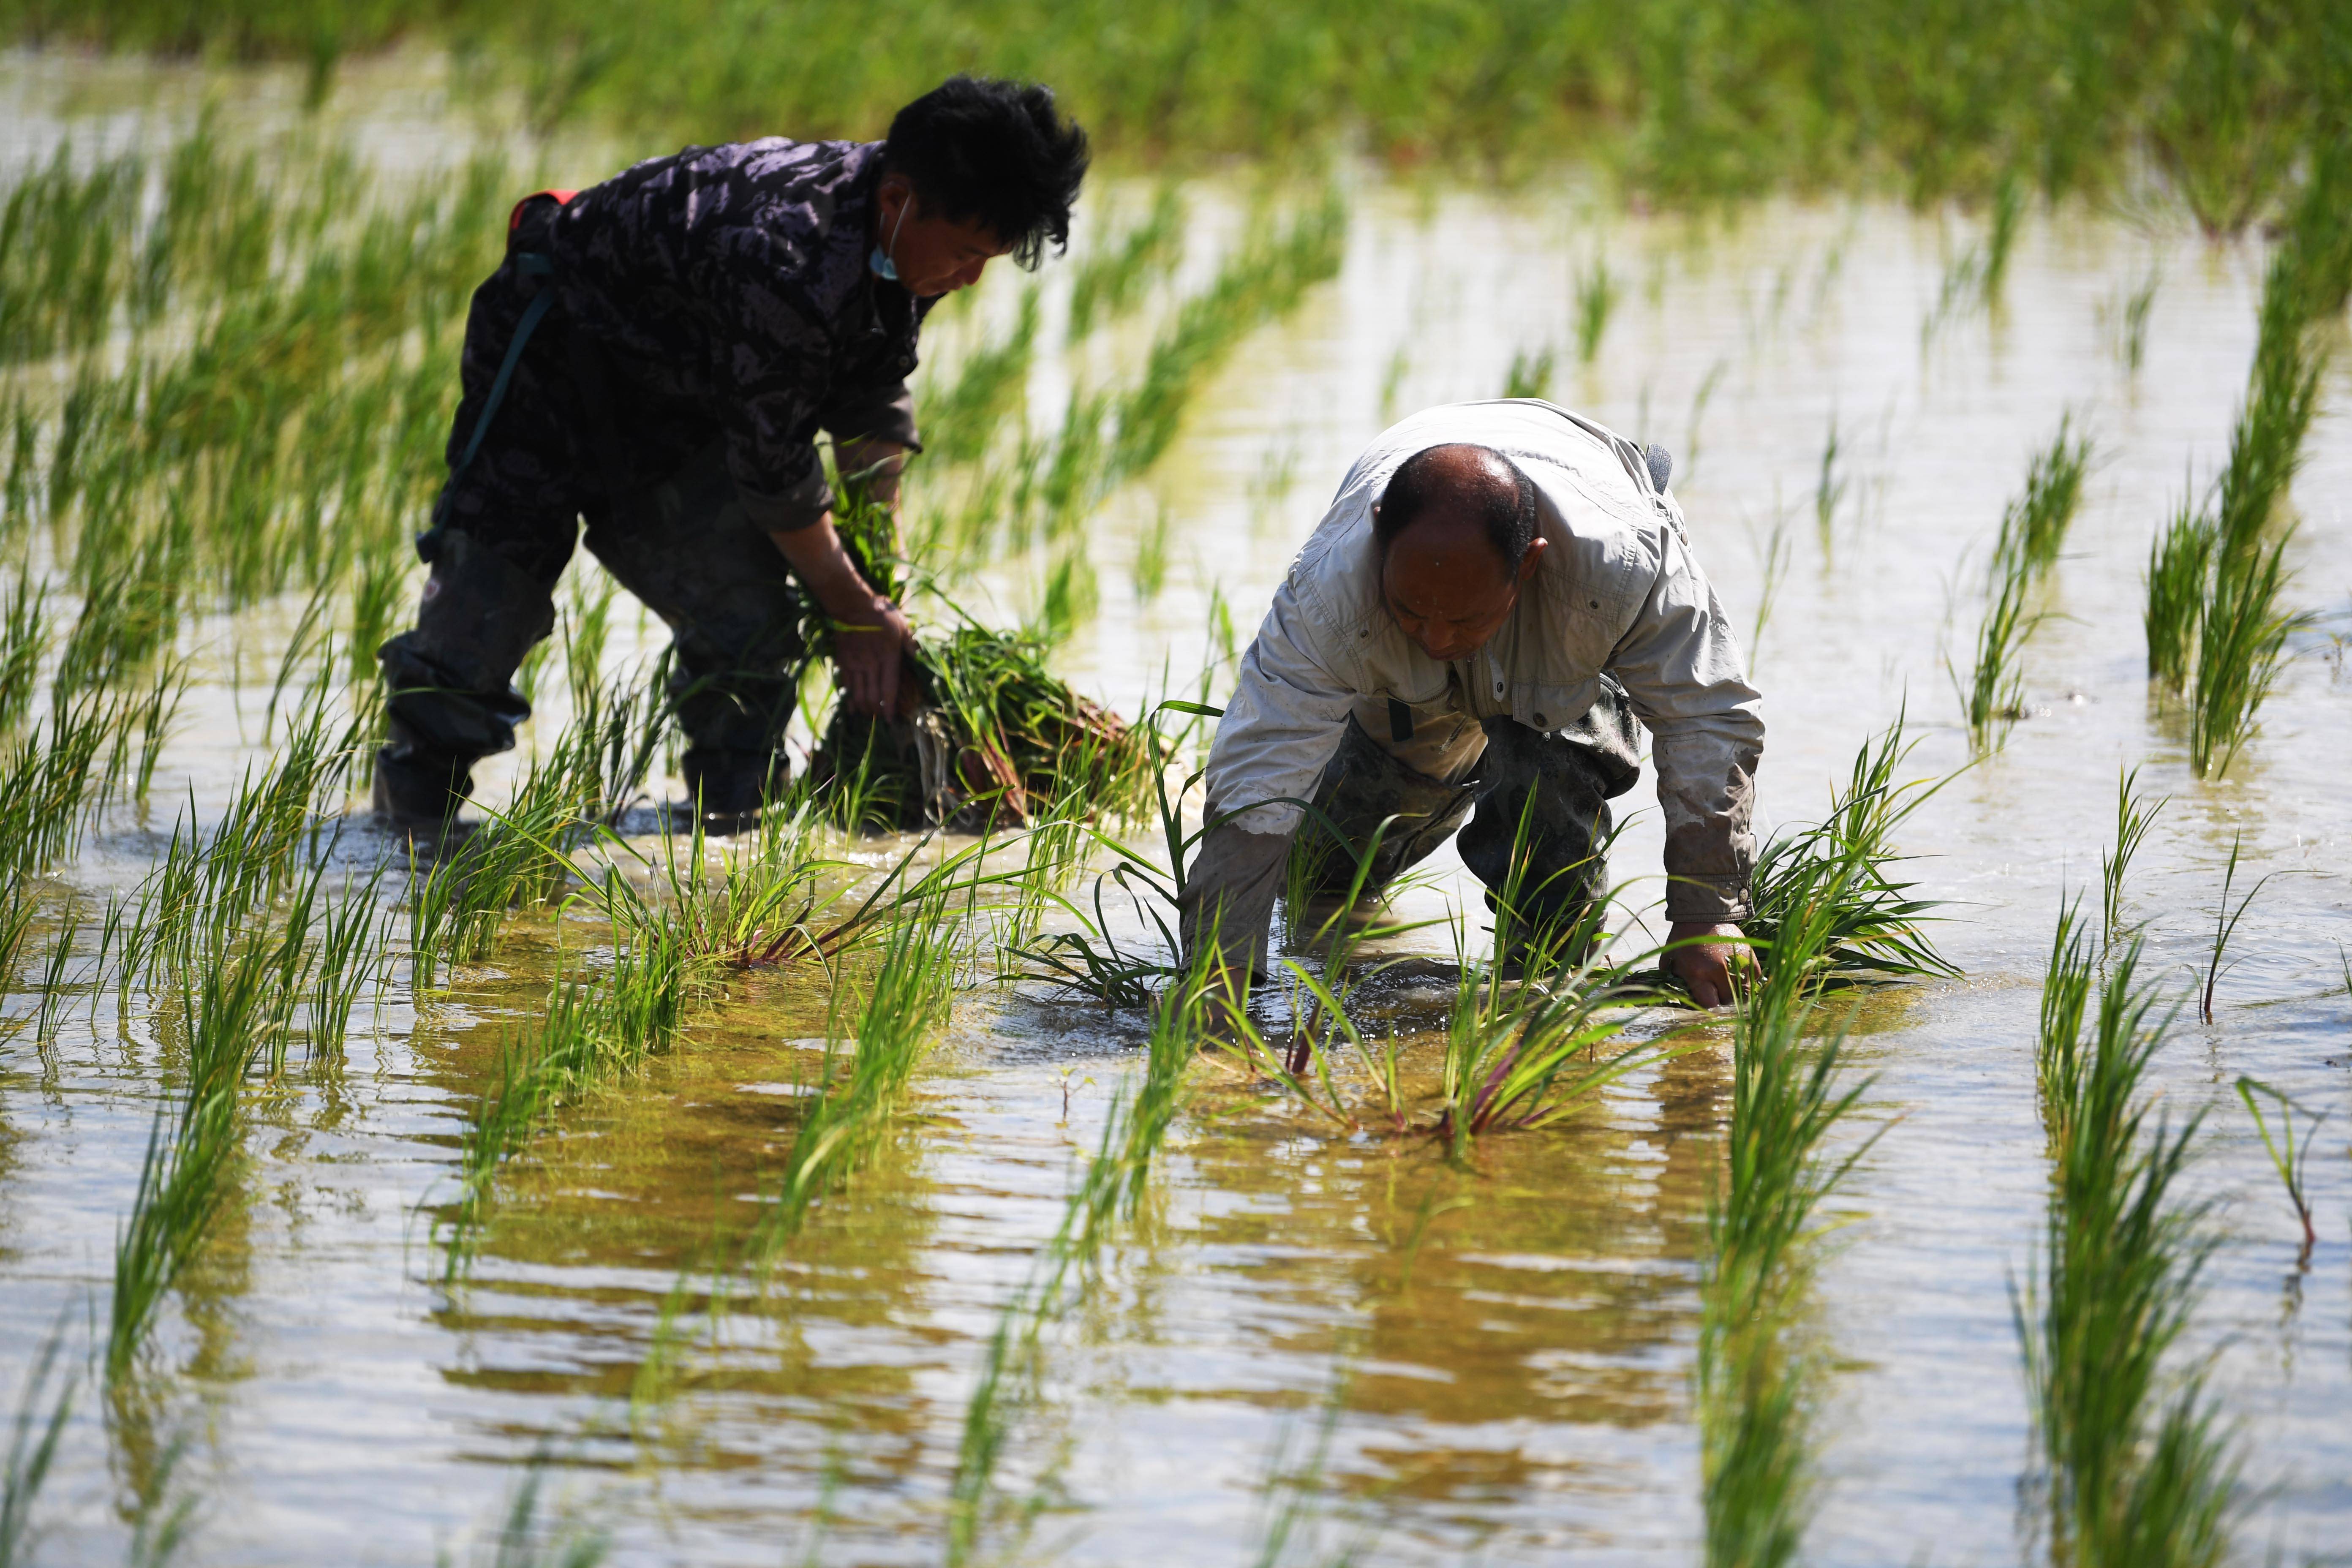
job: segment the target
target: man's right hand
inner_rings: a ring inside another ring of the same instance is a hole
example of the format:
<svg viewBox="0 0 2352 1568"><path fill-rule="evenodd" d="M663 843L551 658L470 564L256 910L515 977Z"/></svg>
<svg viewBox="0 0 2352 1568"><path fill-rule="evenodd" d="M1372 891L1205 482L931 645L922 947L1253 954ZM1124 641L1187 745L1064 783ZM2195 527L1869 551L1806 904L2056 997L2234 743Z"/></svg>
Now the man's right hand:
<svg viewBox="0 0 2352 1568"><path fill-rule="evenodd" d="M886 596L877 594L851 562L827 513L808 528L773 532L771 537L806 588L835 624L835 656L837 673L851 710L863 714L900 716L902 703L901 665L914 640L911 626L901 611Z"/></svg>
<svg viewBox="0 0 2352 1568"><path fill-rule="evenodd" d="M875 595L868 608L855 619L835 610L835 670L852 710L867 715L900 716L902 693L901 671L907 651L912 646L913 629L904 615L888 598Z"/></svg>

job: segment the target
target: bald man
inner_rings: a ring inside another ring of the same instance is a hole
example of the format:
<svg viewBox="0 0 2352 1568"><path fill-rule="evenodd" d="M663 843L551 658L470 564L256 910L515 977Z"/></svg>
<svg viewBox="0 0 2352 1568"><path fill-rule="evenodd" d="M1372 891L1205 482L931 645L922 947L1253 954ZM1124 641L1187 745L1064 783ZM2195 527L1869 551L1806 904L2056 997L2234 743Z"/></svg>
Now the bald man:
<svg viewBox="0 0 2352 1568"><path fill-rule="evenodd" d="M1456 834L1464 864L1495 894L1507 887L1515 839L1527 823L1526 858L1512 930L1566 931L1606 893L1610 801L1638 782L1637 720L1650 731L1664 821L1671 968L1702 1006L1727 1004L1755 851L1749 817L1764 730L1738 645L1693 552L1659 451L1647 455L1598 424L1539 400L1501 400L1434 407L1389 429L1359 458L1293 565L1242 663L1239 685L1218 727L1207 771L1209 830L1186 882L1182 925L1189 952L1213 932L1227 967L1265 974L1266 926L1307 801L1317 807L1301 865L1312 892L1343 893L1381 822L1392 816L1368 879L1381 888Z"/></svg>

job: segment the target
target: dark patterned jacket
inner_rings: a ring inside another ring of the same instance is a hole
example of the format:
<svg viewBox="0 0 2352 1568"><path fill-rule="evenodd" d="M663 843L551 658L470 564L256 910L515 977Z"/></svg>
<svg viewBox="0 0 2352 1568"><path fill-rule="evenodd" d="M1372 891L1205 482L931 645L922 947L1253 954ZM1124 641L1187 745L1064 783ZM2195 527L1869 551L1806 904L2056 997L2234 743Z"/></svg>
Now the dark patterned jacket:
<svg viewBox="0 0 2352 1568"><path fill-rule="evenodd" d="M488 493L460 498L459 514L520 509L572 513L571 498L604 475L633 485L656 482L720 434L746 510L765 528L785 531L813 524L831 502L814 438L821 428L839 439L869 437L916 444L908 385L927 301L873 274L868 265L880 144L771 139L685 151L640 163L526 223L553 260L557 307L529 345L514 385L462 488ZM453 467L533 287L510 258L476 294L463 359L466 394L449 445ZM583 404L572 333L587 339L607 394L604 418Z"/></svg>

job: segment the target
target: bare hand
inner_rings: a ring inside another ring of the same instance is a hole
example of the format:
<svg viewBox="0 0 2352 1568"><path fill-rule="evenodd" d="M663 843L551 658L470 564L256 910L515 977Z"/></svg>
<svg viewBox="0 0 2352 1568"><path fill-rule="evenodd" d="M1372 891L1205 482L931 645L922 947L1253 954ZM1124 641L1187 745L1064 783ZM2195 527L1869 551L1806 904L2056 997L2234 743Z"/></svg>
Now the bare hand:
<svg viewBox="0 0 2352 1568"><path fill-rule="evenodd" d="M1697 1005L1710 1009L1730 1005L1737 1000L1740 983L1747 977L1752 963L1748 949L1740 943L1742 932L1737 924L1679 921L1672 923L1664 963L1669 974L1681 982Z"/></svg>
<svg viewBox="0 0 2352 1568"><path fill-rule="evenodd" d="M900 716L903 696L911 700L911 689L902 693L901 671L907 651L912 647L913 630L904 615L887 598L876 595L860 622L843 621L836 626L835 653L835 670L852 710L859 714Z"/></svg>
<svg viewBox="0 0 2352 1568"><path fill-rule="evenodd" d="M797 575L834 623L835 667L850 709L862 714L898 716L914 696L911 685L902 691L901 668L914 639L910 625L890 599L876 592L850 561L828 512L810 527L772 533L772 540Z"/></svg>

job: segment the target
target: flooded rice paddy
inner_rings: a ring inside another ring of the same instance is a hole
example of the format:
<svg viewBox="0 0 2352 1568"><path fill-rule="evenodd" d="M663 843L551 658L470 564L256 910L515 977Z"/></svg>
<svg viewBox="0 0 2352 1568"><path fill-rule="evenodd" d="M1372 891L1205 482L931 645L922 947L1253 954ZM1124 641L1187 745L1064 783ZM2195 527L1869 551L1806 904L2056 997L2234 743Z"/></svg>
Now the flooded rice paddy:
<svg viewBox="0 0 2352 1568"><path fill-rule="evenodd" d="M1726 218L1636 216L1592 205L1571 180L1495 193L1343 174L1349 216L1339 274L1245 339L1198 392L1175 445L1084 525L1095 602L1055 660L1069 679L1132 715L1242 641L1353 453L1397 414L1500 392L1549 354L1549 395L1671 451L1694 542L1750 649L1770 731L1759 786L1767 822L1815 818L1863 741L1907 713L1918 776L1958 773L1900 833L1959 979L1888 988L1855 1013L1845 1070L1871 1083L1837 1140L1876 1139L1830 1207L1843 1225L1807 1297L1804 1328L1831 1355L1812 1434L1822 1479L1804 1561L1860 1565L2038 1561L2021 1499L2030 1420L2012 1303L2043 1235L2049 1148L2034 1098L2040 978L2063 896L2096 886L2121 769L2165 801L2126 889L2172 997L2200 979L2233 842L2254 897L2206 1025L2184 1009L2152 1068L2168 1115L2207 1113L2187 1182L2216 1239L2188 1337L2244 1457L2238 1560L2330 1558L2352 1540L2352 803L2351 356L2336 356L2296 485L2291 605L2313 610L2246 751L2220 780L2193 776L2180 722L2149 696L2139 616L2148 542L2184 491L2220 468L2254 343L2261 247L2212 247L2162 217L2029 214L1994 301L1956 286L1983 218L1869 203L1764 203ZM825 988L803 968L733 977L637 1079L563 1110L497 1178L469 1272L453 1282L436 1236L503 1033L544 1004L559 928L529 920L490 960L415 984L398 919L342 1050L249 1086L226 1215L163 1310L141 1378L79 1399L38 1504L47 1563L122 1560L139 1523L187 1507L184 1563L396 1564L487 1553L520 1487L626 1563L932 1563L946 1555L951 1479L986 1350L1140 1059L1145 1021L976 967L904 1116L763 1275L727 1266L787 1150L828 1026ZM1717 1046L1618 1082L1598 1107L1547 1131L1486 1138L1466 1167L1430 1142L1339 1131L1212 1063L1152 1169L1138 1211L1043 1338L1044 1367L998 1480L1036 1512L986 1545L1032 1562L1692 1563L1703 1531L1691 1366L1730 1082L1727 1028ZM147 1013L103 983L88 931L62 972L63 1018L37 1029L58 915L138 887L183 817L210 826L267 742L264 714L307 594L184 625L191 681L144 811L120 805L39 883L42 914L11 978L0 1058L0 1389L22 1389L54 1324L72 1362L104 1332L113 1256L174 1060ZM2023 652L2025 718L1973 768L1958 692L2002 509L2069 413L2096 443L2083 501ZM1190 186L1184 259L1119 323L1059 353L1072 263L1047 268L1025 418L1048 432L1070 393L1131 368L1169 309L1234 247L1307 201L1208 179ZM196 78L150 74L64 92L53 63L9 64L9 167L45 157L57 138L163 138L201 96ZM2248 1074L2327 1116L2310 1164L2311 1252L2233 1085ZM340 129L411 168L433 163L432 104L384 83ZM1059 546L990 553L957 591L1008 623L1034 611ZM1024 280L1007 273L944 317L926 346L932 377L1016 318ZM1398 982L1379 1001L1430 1073L1451 985ZM1655 901L1661 837L1654 805L1623 836L1614 867ZM1150 206L1149 184L1106 180L1075 249ZM1475 887L1447 853L1407 913L1476 908ZM549 176L585 184L625 154L553 144L529 153ZM659 639L622 597L604 666L634 669ZM354 816L332 853L356 874L395 849ZM909 846L869 839L843 850L877 870ZM1450 961L1452 939L1433 929L1399 943ZM2137 350L2130 303L2154 279ZM1590 325L1600 268L1614 301Z"/></svg>

